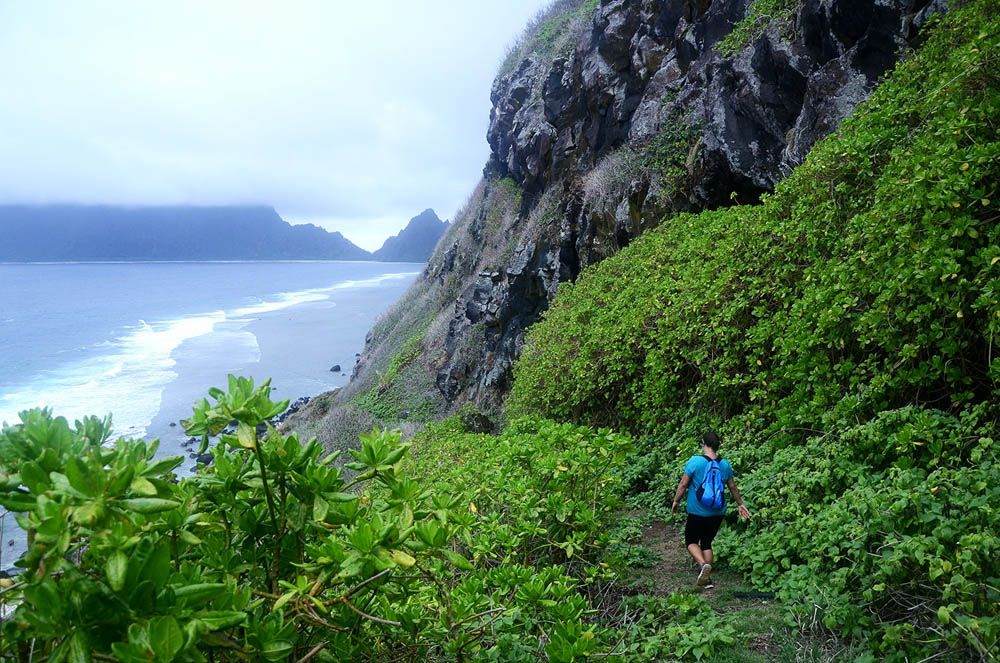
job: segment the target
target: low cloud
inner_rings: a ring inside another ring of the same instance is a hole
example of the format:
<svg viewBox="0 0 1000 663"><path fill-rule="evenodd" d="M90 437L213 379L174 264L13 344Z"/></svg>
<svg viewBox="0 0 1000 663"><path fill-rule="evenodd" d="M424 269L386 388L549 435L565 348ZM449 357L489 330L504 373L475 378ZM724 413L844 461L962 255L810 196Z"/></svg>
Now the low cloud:
<svg viewBox="0 0 1000 663"><path fill-rule="evenodd" d="M491 81L505 48L546 0L509 0L503 3L417 0L379 3L299 2L42 2L0 4L0 87L6 92L0 122L0 203L206 204L269 203L292 222L314 222L339 231L366 248L375 248L421 210L433 206L442 218L451 217L474 186L489 150L485 141Z"/></svg>

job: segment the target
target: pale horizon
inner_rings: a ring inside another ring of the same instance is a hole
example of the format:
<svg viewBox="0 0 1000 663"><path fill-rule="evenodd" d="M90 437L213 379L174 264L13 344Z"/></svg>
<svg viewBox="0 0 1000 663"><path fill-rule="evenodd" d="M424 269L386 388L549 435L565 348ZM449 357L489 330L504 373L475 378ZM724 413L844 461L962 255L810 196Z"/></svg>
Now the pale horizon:
<svg viewBox="0 0 1000 663"><path fill-rule="evenodd" d="M451 219L475 186L489 152L485 137L489 116L491 84L504 52L546 0L516 0L499 7L457 1L380 3L348 7L309 0L290 3L182 2L165 5L137 5L107 1L97 2L0 3L0 61L18 64L0 68L0 85L12 92L0 109L0 204L100 204L116 206L199 205L268 205L291 224L311 223L340 233L360 247L373 251L424 209L433 208L442 220Z"/></svg>

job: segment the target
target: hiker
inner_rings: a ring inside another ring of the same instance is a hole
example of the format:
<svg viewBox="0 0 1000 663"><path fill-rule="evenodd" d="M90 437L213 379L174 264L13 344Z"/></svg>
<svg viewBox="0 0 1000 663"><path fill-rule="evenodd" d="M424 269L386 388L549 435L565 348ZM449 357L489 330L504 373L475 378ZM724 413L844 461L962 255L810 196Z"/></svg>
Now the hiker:
<svg viewBox="0 0 1000 663"><path fill-rule="evenodd" d="M750 514L743 502L733 478L734 474L731 464L717 453L722 442L715 432L707 432L702 439L702 454L693 456L686 464L672 503L672 511L676 512L680 499L693 482L694 488L687 494L687 522L685 528L685 541L688 551L696 563L698 572L697 586L709 586L714 557L712 544L726 512L724 486L728 486L733 498L738 505L739 515L745 520L750 518Z"/></svg>

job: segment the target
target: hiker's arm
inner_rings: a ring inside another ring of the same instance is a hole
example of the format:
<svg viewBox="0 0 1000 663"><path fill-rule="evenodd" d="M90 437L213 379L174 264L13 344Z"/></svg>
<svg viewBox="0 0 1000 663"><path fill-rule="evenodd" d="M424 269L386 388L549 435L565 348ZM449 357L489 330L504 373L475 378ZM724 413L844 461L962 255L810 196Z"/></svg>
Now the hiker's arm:
<svg viewBox="0 0 1000 663"><path fill-rule="evenodd" d="M691 482L691 477L684 472L676 490L672 505L672 512L676 512L679 503L681 498Z"/></svg>
<svg viewBox="0 0 1000 663"><path fill-rule="evenodd" d="M742 500L738 489L733 478L730 478L727 483L734 500L738 505L739 515L745 520L751 517L749 511Z"/></svg>

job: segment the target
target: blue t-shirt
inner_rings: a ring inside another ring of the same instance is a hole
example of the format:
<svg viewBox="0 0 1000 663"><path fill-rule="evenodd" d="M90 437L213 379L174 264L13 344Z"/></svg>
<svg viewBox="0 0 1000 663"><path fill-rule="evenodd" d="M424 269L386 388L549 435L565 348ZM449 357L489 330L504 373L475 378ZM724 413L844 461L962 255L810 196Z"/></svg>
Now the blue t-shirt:
<svg viewBox="0 0 1000 663"><path fill-rule="evenodd" d="M709 463L708 459L700 454L691 458L684 467L684 473L692 479L687 492L687 513L699 516L717 516L726 514L727 499L720 510L708 509L697 500L697 489L704 482ZM734 476L731 464L725 459L720 459L720 464L723 484L727 482Z"/></svg>

